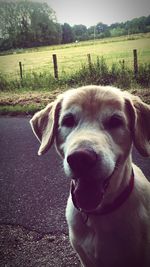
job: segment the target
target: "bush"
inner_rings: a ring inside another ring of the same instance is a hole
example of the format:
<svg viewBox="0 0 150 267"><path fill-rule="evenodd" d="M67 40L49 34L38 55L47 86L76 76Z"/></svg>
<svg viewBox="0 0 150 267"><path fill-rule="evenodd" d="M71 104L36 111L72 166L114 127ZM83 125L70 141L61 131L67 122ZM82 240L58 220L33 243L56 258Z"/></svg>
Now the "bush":
<svg viewBox="0 0 150 267"><path fill-rule="evenodd" d="M150 63L148 64L143 64L139 66L138 74L137 75L136 79L139 84L145 87L149 87L150 85Z"/></svg>
<svg viewBox="0 0 150 267"><path fill-rule="evenodd" d="M103 57L101 58L97 58L97 61L89 66L85 65L78 71L74 74L72 76L70 80L70 84L73 83L87 84L92 84L110 85L114 85L123 88L130 88L132 81L132 71L130 70L126 67L124 62L120 62L119 64L115 63L114 65L114 62L110 68L109 68L104 58Z"/></svg>

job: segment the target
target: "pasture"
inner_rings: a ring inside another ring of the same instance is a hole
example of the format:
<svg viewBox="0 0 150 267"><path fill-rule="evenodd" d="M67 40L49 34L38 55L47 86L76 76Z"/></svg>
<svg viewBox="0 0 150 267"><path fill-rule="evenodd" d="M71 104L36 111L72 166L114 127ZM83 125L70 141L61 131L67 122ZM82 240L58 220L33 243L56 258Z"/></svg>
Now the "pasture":
<svg viewBox="0 0 150 267"><path fill-rule="evenodd" d="M138 63L150 63L150 33L146 34L140 34L136 35L111 38L75 43L73 44L63 45L26 49L13 51L12 54L5 55L1 54L0 57L0 73L3 75L10 76L16 78L19 76L19 62L21 62L23 66L23 74L35 72L37 73L44 72L48 72L53 76L53 70L52 55L55 54L57 55L59 75L64 73L69 75L71 73L79 69L83 65L87 63L87 54L91 54L92 61L94 61L99 57L104 57L108 66L113 63L117 63L120 61L125 60L125 62L130 69L133 65L133 49L137 49L138 55Z"/></svg>

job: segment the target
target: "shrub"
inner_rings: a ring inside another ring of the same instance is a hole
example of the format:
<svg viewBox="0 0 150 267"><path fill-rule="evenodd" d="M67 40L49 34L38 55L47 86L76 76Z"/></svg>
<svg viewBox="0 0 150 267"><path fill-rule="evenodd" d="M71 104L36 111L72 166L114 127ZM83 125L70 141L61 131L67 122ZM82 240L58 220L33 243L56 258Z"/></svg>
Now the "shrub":
<svg viewBox="0 0 150 267"><path fill-rule="evenodd" d="M145 87L149 87L150 85L150 62L149 64L147 63L148 64L143 64L139 66L138 73L136 79L139 84Z"/></svg>

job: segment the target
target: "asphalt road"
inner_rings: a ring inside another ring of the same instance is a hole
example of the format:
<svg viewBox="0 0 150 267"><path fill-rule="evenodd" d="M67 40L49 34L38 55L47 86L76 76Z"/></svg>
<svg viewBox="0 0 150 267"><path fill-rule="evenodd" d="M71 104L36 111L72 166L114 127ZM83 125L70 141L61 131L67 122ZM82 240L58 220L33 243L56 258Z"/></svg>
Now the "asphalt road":
<svg viewBox="0 0 150 267"><path fill-rule="evenodd" d="M0 223L4 223L19 224L31 229L43 232L66 232L66 228L65 215L64 217L66 203L69 192L69 182L64 174L61 160L55 151L54 146L46 155L38 157L37 153L39 144L33 134L29 124L29 118L25 118L1 117L0 120ZM146 175L150 177L150 159L142 158L135 150L134 159L142 168Z"/></svg>
<svg viewBox="0 0 150 267"><path fill-rule="evenodd" d="M67 227L65 219L65 208L67 199L69 192L69 181L64 174L61 160L55 151L54 146L46 155L39 157L37 154L39 144L33 134L29 124L29 118L0 117L0 225L19 225L25 227L25 229L33 230L42 233L47 233L59 235L67 235ZM143 170L146 176L150 178L150 159L142 158L135 149L133 155L134 160ZM47 265L36 265L39 266L49 266ZM27 265L19 265L23 267ZM71 265L63 265L67 267Z"/></svg>
<svg viewBox="0 0 150 267"><path fill-rule="evenodd" d="M39 144L35 137L34 137L29 124L29 118L9 118L1 117L0 120L0 223L4 223L19 224L31 229L43 232L66 232L66 224L64 215L67 198L69 191L69 182L63 174L62 162L61 162L53 147L46 155L39 157L37 154Z"/></svg>

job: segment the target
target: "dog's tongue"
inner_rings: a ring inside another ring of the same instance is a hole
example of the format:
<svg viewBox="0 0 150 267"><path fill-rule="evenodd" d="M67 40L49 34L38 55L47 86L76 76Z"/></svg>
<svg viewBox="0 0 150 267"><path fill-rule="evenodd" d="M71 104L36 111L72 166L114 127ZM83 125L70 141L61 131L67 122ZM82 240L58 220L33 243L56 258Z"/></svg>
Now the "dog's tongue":
<svg viewBox="0 0 150 267"><path fill-rule="evenodd" d="M100 188L97 182L93 182L95 183L88 181L89 182L82 181L78 179L74 184L73 196L75 203L77 207L83 209L81 210L90 211L96 209L96 208L100 203L102 199L103 195L103 192L101 192Z"/></svg>

